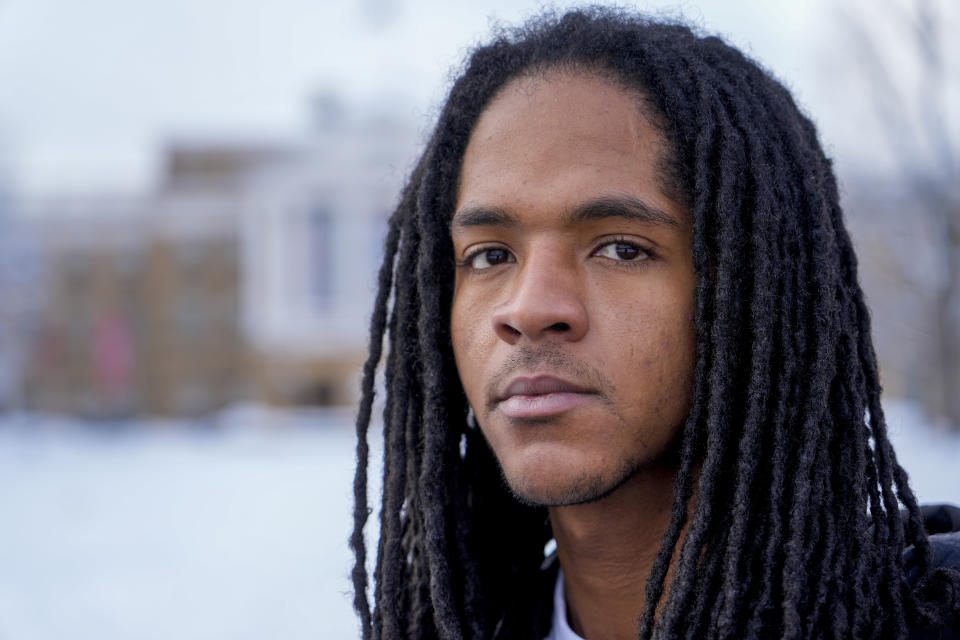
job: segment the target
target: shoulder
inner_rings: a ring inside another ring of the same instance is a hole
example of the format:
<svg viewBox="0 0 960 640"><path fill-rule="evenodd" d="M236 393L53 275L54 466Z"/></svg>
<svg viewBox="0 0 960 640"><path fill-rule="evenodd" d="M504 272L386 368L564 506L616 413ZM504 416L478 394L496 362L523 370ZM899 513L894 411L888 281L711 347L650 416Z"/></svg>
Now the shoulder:
<svg viewBox="0 0 960 640"><path fill-rule="evenodd" d="M916 549L909 547L904 551L904 564L906 577L911 586L920 587L921 591L931 589L953 591L953 594L946 594L949 601L951 595L954 602L960 602L960 593L955 592L960 586L960 508L950 505L929 505L921 507L925 528L931 545L933 577L937 584L919 585L919 558ZM960 640L960 610L956 608L949 617L946 629L916 629L911 632L908 640Z"/></svg>
<svg viewBox="0 0 960 640"><path fill-rule="evenodd" d="M960 508L952 505L940 504L922 506L921 511L923 518L924 528L928 534L933 553L933 559L932 566L936 568L944 567L960 570ZM904 564L908 581L913 585L919 577L919 559L916 549L909 546L904 553Z"/></svg>
<svg viewBox="0 0 960 640"><path fill-rule="evenodd" d="M932 546L934 567L946 567L960 569L960 508L952 505L942 504L938 505L926 505L921 508L924 524L924 528L927 532ZM917 564L919 559L916 551L912 546L904 551L904 563L908 580L912 585L919 577Z"/></svg>
<svg viewBox="0 0 960 640"><path fill-rule="evenodd" d="M960 530L950 532L930 535L929 538L933 551L933 561L932 565L937 568L944 567L960 570Z"/></svg>

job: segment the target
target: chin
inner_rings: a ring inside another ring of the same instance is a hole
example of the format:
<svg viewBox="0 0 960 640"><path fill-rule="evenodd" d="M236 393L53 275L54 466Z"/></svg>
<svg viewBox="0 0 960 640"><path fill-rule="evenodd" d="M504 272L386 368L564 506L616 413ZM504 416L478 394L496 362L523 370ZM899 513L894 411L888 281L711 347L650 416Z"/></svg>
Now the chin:
<svg viewBox="0 0 960 640"><path fill-rule="evenodd" d="M572 475L552 473L539 474L527 473L508 474L501 468L504 480L511 492L518 501L528 506L545 507L569 506L593 502L606 497L634 475L636 468L632 465L626 465L621 471L613 474L598 472L593 473L582 471Z"/></svg>

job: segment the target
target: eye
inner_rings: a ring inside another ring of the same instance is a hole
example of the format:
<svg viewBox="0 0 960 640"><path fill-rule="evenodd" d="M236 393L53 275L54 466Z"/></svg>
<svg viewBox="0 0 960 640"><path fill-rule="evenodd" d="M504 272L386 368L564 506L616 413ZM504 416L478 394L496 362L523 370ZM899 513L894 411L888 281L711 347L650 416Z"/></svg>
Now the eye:
<svg viewBox="0 0 960 640"><path fill-rule="evenodd" d="M603 245L596 250L592 255L606 258L620 262L643 262L651 257L649 252L635 243L619 240L621 241L610 242Z"/></svg>
<svg viewBox="0 0 960 640"><path fill-rule="evenodd" d="M506 263L515 262L515 259L509 250L499 247L492 247L479 250L466 257L463 264L470 269L478 270L482 270Z"/></svg>

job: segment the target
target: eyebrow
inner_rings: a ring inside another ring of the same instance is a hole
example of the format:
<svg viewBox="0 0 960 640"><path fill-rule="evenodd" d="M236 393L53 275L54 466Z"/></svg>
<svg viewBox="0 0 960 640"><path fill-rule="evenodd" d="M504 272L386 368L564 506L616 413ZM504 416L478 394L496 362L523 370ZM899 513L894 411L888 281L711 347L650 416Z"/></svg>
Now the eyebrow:
<svg viewBox="0 0 960 640"><path fill-rule="evenodd" d="M613 217L617 217L645 223L677 227L681 224L674 216L656 207L634 197L625 195L603 197L589 201L573 210L567 221L571 223L576 223Z"/></svg>
<svg viewBox="0 0 960 640"><path fill-rule="evenodd" d="M462 228L486 226L514 227L520 225L516 217L504 210L496 207L478 206L469 206L456 212L451 222L451 228Z"/></svg>
<svg viewBox="0 0 960 640"><path fill-rule="evenodd" d="M597 198L586 202L578 206L567 215L565 223L573 224L610 218L618 218L650 224L680 227L680 222L671 214L632 196L618 195ZM483 226L516 227L520 224L516 216L501 208L484 206L469 206L456 212L451 222L451 228L462 228Z"/></svg>

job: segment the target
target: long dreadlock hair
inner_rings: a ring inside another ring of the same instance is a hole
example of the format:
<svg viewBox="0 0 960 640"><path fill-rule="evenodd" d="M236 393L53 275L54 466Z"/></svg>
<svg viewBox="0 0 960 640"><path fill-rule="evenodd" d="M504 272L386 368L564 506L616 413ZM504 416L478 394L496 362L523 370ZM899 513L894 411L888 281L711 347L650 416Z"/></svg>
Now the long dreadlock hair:
<svg viewBox="0 0 960 640"><path fill-rule="evenodd" d="M462 157L479 114L511 79L559 68L599 73L637 91L669 147L661 167L666 191L688 206L693 228L697 356L691 410L682 430L672 515L647 584L638 633L640 638L903 638L910 626L940 624L960 587L956 574L930 568L931 552L914 495L887 437L868 313L857 279L855 255L843 223L835 177L810 121L800 113L787 90L755 63L716 37L702 37L682 24L658 22L614 10L591 8L556 17L543 15L475 50L454 86L389 224L363 379L359 414L353 536L355 601L365 638L539 638L549 630L543 614L507 616L505 612L535 584L550 533L544 510L520 505L509 493L483 436L466 424L467 406L453 357L450 330L454 259L449 231ZM372 612L369 602L363 529L369 514L367 498L368 431L385 335L384 477ZM902 556L905 545L914 545L921 562L918 587L906 582ZM695 481L699 495L687 521ZM671 562L676 572L666 585Z"/></svg>

